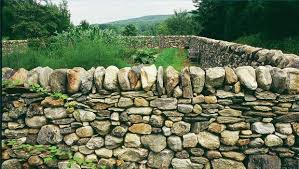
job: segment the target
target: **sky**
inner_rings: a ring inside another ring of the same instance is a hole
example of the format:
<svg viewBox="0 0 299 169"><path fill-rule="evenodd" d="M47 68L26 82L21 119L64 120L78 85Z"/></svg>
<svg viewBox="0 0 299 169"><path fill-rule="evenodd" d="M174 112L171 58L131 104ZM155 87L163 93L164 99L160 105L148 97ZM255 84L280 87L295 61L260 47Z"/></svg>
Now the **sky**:
<svg viewBox="0 0 299 169"><path fill-rule="evenodd" d="M71 20L76 26L83 20L87 20L90 24L101 23L105 23L113 21L126 19L139 17L149 15L158 15L173 14L175 10L190 10L195 9L194 4L193 6L192 0L67 0L69 9L71 14ZM52 2L57 3L61 2L61 0L52 0Z"/></svg>

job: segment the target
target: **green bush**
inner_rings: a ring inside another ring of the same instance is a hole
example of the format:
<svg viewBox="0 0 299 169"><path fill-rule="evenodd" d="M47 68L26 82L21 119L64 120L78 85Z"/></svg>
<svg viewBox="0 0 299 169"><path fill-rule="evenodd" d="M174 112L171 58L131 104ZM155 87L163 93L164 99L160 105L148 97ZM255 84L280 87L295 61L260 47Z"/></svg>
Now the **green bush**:
<svg viewBox="0 0 299 169"><path fill-rule="evenodd" d="M129 57L136 51L125 46L121 39L118 35L111 31L95 29L97 28L87 29L89 30L75 29L71 30L46 39L42 39L35 41L30 41L29 48L22 50L16 50L12 53L2 58L3 66L7 66L13 68L18 68L22 67L27 69L31 69L38 66L48 66L52 68L71 68L80 66L88 69L94 66L100 65L103 66L115 65L121 67L130 66L129 61Z"/></svg>

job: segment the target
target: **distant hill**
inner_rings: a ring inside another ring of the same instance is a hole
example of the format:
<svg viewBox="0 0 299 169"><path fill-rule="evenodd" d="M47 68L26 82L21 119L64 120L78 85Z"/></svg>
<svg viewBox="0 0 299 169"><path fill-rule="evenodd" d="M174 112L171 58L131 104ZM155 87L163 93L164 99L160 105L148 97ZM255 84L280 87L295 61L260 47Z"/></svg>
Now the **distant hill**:
<svg viewBox="0 0 299 169"><path fill-rule="evenodd" d="M167 19L173 15L149 15L151 16L146 16L135 18L128 19L124 20L122 20L106 23L104 23L110 25L121 26L131 24L139 25L148 24L155 24Z"/></svg>

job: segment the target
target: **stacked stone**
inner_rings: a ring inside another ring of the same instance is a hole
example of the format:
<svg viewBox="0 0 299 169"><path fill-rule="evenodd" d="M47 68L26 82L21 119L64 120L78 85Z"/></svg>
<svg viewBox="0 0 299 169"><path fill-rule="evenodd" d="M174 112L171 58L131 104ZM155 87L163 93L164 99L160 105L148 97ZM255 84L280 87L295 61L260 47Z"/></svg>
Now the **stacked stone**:
<svg viewBox="0 0 299 169"><path fill-rule="evenodd" d="M267 66L261 66L255 69L249 66L245 66L234 69L227 67L217 67L204 70L198 67L187 67L179 72L169 65L165 70L161 67L141 65L136 67L119 69L114 66L93 68L88 71L82 68L64 69L37 68L30 71L24 69L14 70L7 68L2 68L2 79L21 80L24 86L28 86L32 82L37 83L51 91L68 93L70 97L66 100L60 99L56 100L38 93L31 93L23 88L7 89L3 101L2 130L4 138L2 157L5 161L2 165L3 169L39 166L49 168L66 168L68 160L61 160L50 164L43 161L40 155L30 155L7 148L6 142L16 138L18 143L54 145L73 151L75 157L87 161L92 161L108 168L172 168L176 169L209 168L225 169L230 168L242 169L247 168L298 168L299 162L299 70L294 68L287 68L283 69ZM84 168L84 166L74 165L73 168ZM16 159L26 159L21 163Z"/></svg>

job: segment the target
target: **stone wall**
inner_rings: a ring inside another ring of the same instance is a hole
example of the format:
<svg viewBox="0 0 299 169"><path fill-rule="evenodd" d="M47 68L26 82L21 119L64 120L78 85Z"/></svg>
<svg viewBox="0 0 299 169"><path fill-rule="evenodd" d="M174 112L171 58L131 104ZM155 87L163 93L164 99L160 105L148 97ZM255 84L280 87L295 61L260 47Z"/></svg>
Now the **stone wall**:
<svg viewBox="0 0 299 169"><path fill-rule="evenodd" d="M30 155L10 148L7 142L12 139L17 139L17 143L55 145L72 151L77 158L93 161L107 168L149 168L198 169L202 168L227 169L231 168L242 169L268 168L275 169L285 168L290 169L297 169L299 164L299 70L294 68L286 68L282 69L269 66L260 66L255 69L249 66L244 66L234 69L227 67L217 67L204 70L198 67L187 67L179 72L171 67L157 69L154 65L143 65L119 69L114 66L93 68L87 71L82 68L65 69L37 68L30 71L23 69L13 70L9 68L2 68L2 80L19 80L18 86L4 89L3 97L2 132L3 136L2 149L3 169L20 168L27 168L37 166L41 168L66 168L68 161L66 157L48 164L42 160L43 154ZM38 93L34 93L27 89L30 83L37 83L53 92L60 92L68 94L68 99L57 99ZM85 167L73 164L72 168L76 169Z"/></svg>
<svg viewBox="0 0 299 169"><path fill-rule="evenodd" d="M14 50L22 48L26 48L27 46L27 40L5 40L7 41L2 41L2 51L3 55L5 55L10 53Z"/></svg>

